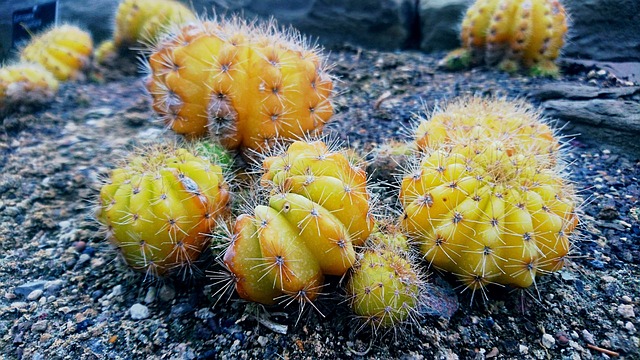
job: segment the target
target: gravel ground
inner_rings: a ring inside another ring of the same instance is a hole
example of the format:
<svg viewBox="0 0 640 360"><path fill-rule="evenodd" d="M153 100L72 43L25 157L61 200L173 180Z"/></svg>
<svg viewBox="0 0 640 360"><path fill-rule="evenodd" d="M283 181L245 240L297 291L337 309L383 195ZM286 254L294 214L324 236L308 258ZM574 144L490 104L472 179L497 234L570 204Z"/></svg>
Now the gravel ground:
<svg viewBox="0 0 640 360"><path fill-rule="evenodd" d="M583 223L570 265L564 270L539 279L536 291L520 292L491 289L488 301L470 301L469 294L450 294L445 289L457 286L453 280L433 273L430 277L446 295L434 298L435 316L427 316L417 325L374 340L369 331L356 332L358 326L338 296L324 298L317 303L326 318L310 311L296 325L295 309L266 309L234 299L212 306L207 279L195 279L188 287L168 280L143 283L141 277L126 270L100 236L90 208L99 178L115 165L112 161L138 146L157 141L175 141L177 137L155 122L140 81L134 77L107 83L64 84L53 105L37 112L6 117L0 127L0 344L0 359L111 359L301 358L504 359L598 359L613 356L640 360L635 306L640 302L640 215L639 194L640 162L629 154L613 152L605 144L595 147L589 139L575 138L567 149L573 179L585 198ZM384 53L345 49L332 54L341 94L335 100L337 114L327 131L349 141L352 146L366 151L387 139L400 139L415 113L455 96L469 93L521 97L554 80L513 77L487 69L448 74L436 70L437 57L418 53ZM563 77L562 82L587 85L587 75L580 72ZM459 308L449 319L448 311Z"/></svg>

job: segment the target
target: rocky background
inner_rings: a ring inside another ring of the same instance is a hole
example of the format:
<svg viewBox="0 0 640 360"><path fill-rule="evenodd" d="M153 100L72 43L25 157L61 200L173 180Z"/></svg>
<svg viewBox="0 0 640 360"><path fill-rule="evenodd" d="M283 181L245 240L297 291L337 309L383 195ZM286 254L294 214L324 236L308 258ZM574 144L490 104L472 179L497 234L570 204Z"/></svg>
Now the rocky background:
<svg viewBox="0 0 640 360"><path fill-rule="evenodd" d="M338 47L347 43L365 48L382 50L419 49L426 52L450 49L458 46L458 27L465 10L473 0L180 0L190 5L198 12L225 14L236 13L263 18L275 17L282 24L290 24L312 37L317 37L325 47ZM564 55L571 58L605 61L627 62L640 61L640 1L634 0L562 0L571 17L571 30ZM59 20L75 23L88 28L94 35L96 42L110 37L113 24L112 16L119 0L95 0L88 2L73 0L59 0L60 9ZM11 33L10 21L12 11L46 0L14 1L0 1L0 43L6 44Z"/></svg>

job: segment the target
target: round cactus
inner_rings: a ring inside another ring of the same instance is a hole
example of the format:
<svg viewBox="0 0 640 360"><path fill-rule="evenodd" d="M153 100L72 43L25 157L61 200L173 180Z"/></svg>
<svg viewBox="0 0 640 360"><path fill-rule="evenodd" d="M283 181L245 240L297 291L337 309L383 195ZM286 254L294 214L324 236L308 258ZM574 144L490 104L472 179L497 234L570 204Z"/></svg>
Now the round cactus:
<svg viewBox="0 0 640 360"><path fill-rule="evenodd" d="M125 162L122 167L113 170L109 179L100 192L100 205L98 211L98 218L106 228L108 237L117 248L122 257L131 268L155 276L166 276L173 270L183 271L191 270L190 266L208 246L209 239L207 234L211 232L217 219L223 212L229 199L229 192L220 167L184 149L156 148L132 157Z"/></svg>
<svg viewBox="0 0 640 360"><path fill-rule="evenodd" d="M375 328L396 326L404 322L414 320L419 314L422 281L415 264L413 264L407 252L408 248L406 237L399 232L393 233L375 232L369 242L369 248L365 250L352 272L347 288L350 299L350 304L355 314L362 318Z"/></svg>
<svg viewBox="0 0 640 360"><path fill-rule="evenodd" d="M323 283L324 275L343 275L355 262L356 254L353 246L363 243L373 228L373 219L369 212L369 195L366 188L366 175L362 169L352 167L342 153L332 151L321 141L308 142L297 141L290 145L286 152L265 159L263 163L265 172L262 178L262 184L270 193L267 205L258 205L253 210L253 215L241 215L235 225L232 241L224 256L224 263L233 274L237 291L242 298L266 304L273 304L283 295L297 300L302 304L315 299Z"/></svg>
<svg viewBox="0 0 640 360"><path fill-rule="evenodd" d="M207 134L219 139L224 146L230 149L241 147L259 150L269 146L275 138L298 138L302 135L319 130L329 119L333 112L329 97L332 91L332 81L325 71L323 58L317 48L308 48L303 38L291 29L287 34L277 31L275 24L250 25L237 20L222 22L205 21L185 26L161 40L155 47L149 59L150 75L146 85L153 98L153 106L168 126L178 133L192 137Z"/></svg>
<svg viewBox="0 0 640 360"><path fill-rule="evenodd" d="M477 0L468 10L462 24L461 38L463 49L452 52L442 63L449 68L460 68L484 61L490 65L500 61L500 67L508 71L515 71L522 65L530 70L533 75L558 75L558 69L554 62L559 55L564 42L564 36L567 30L567 16L563 7L558 0Z"/></svg>
<svg viewBox="0 0 640 360"><path fill-rule="evenodd" d="M120 3L116 12L116 23L113 42L116 48L126 48L144 43L152 43L156 41L164 31L173 25L195 20L196 16L184 5L179 2L171 0L125 0Z"/></svg>
<svg viewBox="0 0 640 360"><path fill-rule="evenodd" d="M572 187L562 176L556 165L560 155L548 150L558 147L550 141L546 131L534 131L530 134L514 131L484 131L492 128L481 124L496 121L510 129L511 120L501 112L481 111L474 112L467 110L456 115L471 117L471 124L480 131L470 131L462 126L447 129L446 133L454 136L432 137L426 144L426 152L419 163L402 181L400 199L405 211L402 220L403 226L418 243L426 260L434 266L457 274L467 287L475 291L490 283L504 284L524 288L534 284L536 275L557 271L563 266L570 248L569 236L578 222L575 210L577 199ZM486 109L500 109L504 101L487 104ZM448 118L447 109L433 118ZM532 124L522 127L516 125L515 129L537 129ZM436 120L435 128L439 128L440 120ZM460 110L460 106L455 104L454 109ZM466 122L457 120L460 125Z"/></svg>
<svg viewBox="0 0 640 360"><path fill-rule="evenodd" d="M14 65L0 68L0 114L4 114L13 108L25 105L38 104L43 104L51 101L58 89L58 82L53 75L39 64L23 63L19 63Z"/></svg>
<svg viewBox="0 0 640 360"><path fill-rule="evenodd" d="M93 49L93 43L90 34L75 26L67 25L63 25L51 29L43 34L32 39L30 43L22 49L20 55L21 61L38 63L42 65L54 75L59 81L76 80L84 79L83 69L90 64L90 59Z"/></svg>

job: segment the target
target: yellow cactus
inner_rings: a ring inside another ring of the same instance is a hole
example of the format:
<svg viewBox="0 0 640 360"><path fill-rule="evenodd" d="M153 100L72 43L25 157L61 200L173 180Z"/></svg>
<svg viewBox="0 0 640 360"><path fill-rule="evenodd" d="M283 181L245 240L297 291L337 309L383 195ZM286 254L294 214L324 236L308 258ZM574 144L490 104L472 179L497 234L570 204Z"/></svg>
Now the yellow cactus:
<svg viewBox="0 0 640 360"><path fill-rule="evenodd" d="M303 134L320 130L334 112L329 100L332 90L332 81L324 69L324 60L317 48L308 48L300 35L292 31L286 34L277 31L275 24L261 25L249 25L239 20L223 22L213 22L209 21L188 25L158 43L149 60L150 76L146 86L152 95L154 108L169 127L178 133L193 137L207 133L219 139L224 146L231 149L240 147L260 150L272 144L275 138L298 138Z"/></svg>
<svg viewBox="0 0 640 360"><path fill-rule="evenodd" d="M132 157L126 161L123 167L113 170L107 184L103 186L100 192L100 206L98 210L98 218L106 227L108 237L118 249L126 263L133 269L154 276L166 276L173 270L190 271L192 264L207 247L209 240L208 235L214 227L216 220L225 210L229 197L228 187L223 177L221 168L205 159L197 156L184 149L157 148Z"/></svg>
<svg viewBox="0 0 640 360"><path fill-rule="evenodd" d="M434 266L457 274L469 290L483 290L489 282L525 288L533 284L537 275L556 271L563 267L570 248L569 236L577 224L576 207L576 196L571 185L564 180L556 167L549 165L560 157L555 153L549 153L548 149L555 147L546 136L523 134L519 131L486 131L482 125L480 132L463 130L448 138L430 139L427 150L420 162L402 181L400 199L404 209L402 225L418 243L426 260ZM509 124L510 120L497 113L479 111L466 114L475 120L471 124L498 121ZM446 118L446 110L434 117ZM486 108L501 107L499 102ZM512 125L506 125L505 129L512 129ZM447 134L456 128L449 128Z"/></svg>
<svg viewBox="0 0 640 360"><path fill-rule="evenodd" d="M292 298L302 305L316 298L323 283L324 275L343 275L355 263L356 255L354 247L364 242L373 228L373 219L369 212L369 195L366 188L366 176L363 170L351 166L342 153L330 151L321 141L309 142L298 141L290 145L286 152L265 159L262 183L269 192L268 205L257 205L253 210L253 215L243 215L238 218L234 230L233 241L224 256L224 262L233 275L237 292L245 299L271 305L282 297Z"/></svg>
<svg viewBox="0 0 640 360"><path fill-rule="evenodd" d="M51 101L58 89L59 84L53 75L39 64L25 63L20 63L0 68L0 114L5 113L12 108L24 105L37 104L43 104Z"/></svg>
<svg viewBox="0 0 640 360"><path fill-rule="evenodd" d="M554 62L559 55L564 42L564 36L567 30L567 14L558 0L477 0L468 10L462 24L461 40L464 50L456 50L443 60L444 65L451 68L462 67L484 61L491 64L501 61L500 67L509 71L516 71L520 65L530 69L533 75L558 75L558 69Z"/></svg>
<svg viewBox="0 0 640 360"><path fill-rule="evenodd" d="M164 31L166 31L171 25L184 23L190 21L195 20L196 16L184 5L179 2L170 0L124 0L119 4L116 14L116 23L113 43L116 48L126 48L144 43L152 43L156 41Z"/></svg>
<svg viewBox="0 0 640 360"><path fill-rule="evenodd" d="M79 80L84 78L83 70L90 64L90 59L93 49L93 43L90 34L83 30L75 26L69 25L63 25L51 29L43 34L33 38L29 44L21 51L20 57L22 62L33 62L41 64L55 76L59 81L75 80Z"/></svg>

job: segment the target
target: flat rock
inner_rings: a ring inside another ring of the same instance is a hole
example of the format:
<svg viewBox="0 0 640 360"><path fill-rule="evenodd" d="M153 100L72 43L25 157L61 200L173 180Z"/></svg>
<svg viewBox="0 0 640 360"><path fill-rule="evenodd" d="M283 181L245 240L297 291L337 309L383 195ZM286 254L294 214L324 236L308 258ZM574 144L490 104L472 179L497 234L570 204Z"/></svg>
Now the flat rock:
<svg viewBox="0 0 640 360"><path fill-rule="evenodd" d="M42 280L38 280L36 281L32 281L18 286L14 288L14 294L18 296L25 297L26 297L34 291L37 290L43 290L44 287L46 283L47 282Z"/></svg>
<svg viewBox="0 0 640 360"><path fill-rule="evenodd" d="M574 122L578 122L601 128L604 127L626 132L640 133L640 105L637 101L614 99L566 100L568 99L545 101L542 105L546 114L558 119Z"/></svg>
<svg viewBox="0 0 640 360"><path fill-rule="evenodd" d="M557 99L580 100L601 98L602 99L615 99L636 94L640 94L640 86L619 87L609 88L603 88L595 86L588 86L563 83L550 83L541 86L540 88L530 93L530 95L541 100Z"/></svg>

